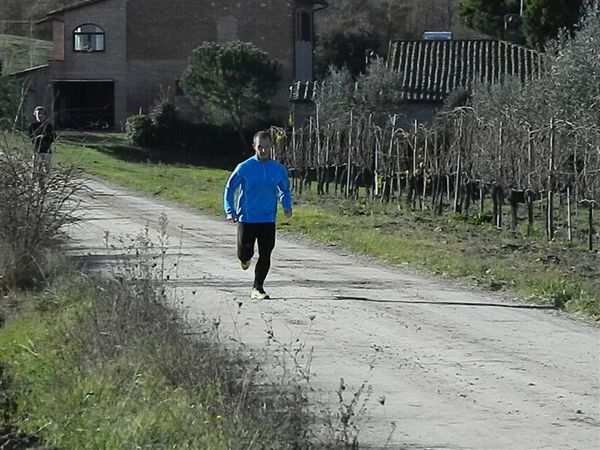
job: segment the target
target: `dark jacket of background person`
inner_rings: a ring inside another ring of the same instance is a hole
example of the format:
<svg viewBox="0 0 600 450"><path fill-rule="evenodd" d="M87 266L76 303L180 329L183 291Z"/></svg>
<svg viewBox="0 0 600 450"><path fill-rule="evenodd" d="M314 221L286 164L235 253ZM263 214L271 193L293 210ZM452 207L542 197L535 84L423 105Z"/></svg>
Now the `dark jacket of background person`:
<svg viewBox="0 0 600 450"><path fill-rule="evenodd" d="M55 133L52 124L47 121L41 122L35 121L29 127L29 136L34 146L35 153L51 153L51 146L55 139Z"/></svg>

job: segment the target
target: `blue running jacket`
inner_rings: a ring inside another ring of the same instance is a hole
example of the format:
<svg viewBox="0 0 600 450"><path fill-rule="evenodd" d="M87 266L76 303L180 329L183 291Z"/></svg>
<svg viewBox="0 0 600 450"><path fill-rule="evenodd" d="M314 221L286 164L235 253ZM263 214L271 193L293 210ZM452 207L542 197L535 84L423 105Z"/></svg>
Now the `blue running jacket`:
<svg viewBox="0 0 600 450"><path fill-rule="evenodd" d="M256 155L239 164L231 174L225 187L224 196L224 210L228 218L233 218L242 223L264 223L276 221L277 205L277 200L280 200L284 211L292 211L292 198L290 190L290 184L286 168L281 164L273 160L260 161ZM235 200L239 190L237 205Z"/></svg>

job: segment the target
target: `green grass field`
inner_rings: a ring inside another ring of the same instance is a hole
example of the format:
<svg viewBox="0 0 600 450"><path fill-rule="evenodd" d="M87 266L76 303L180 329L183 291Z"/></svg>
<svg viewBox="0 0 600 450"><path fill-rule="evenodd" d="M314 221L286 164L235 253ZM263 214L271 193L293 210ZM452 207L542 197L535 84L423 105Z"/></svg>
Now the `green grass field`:
<svg viewBox="0 0 600 450"><path fill-rule="evenodd" d="M354 251L377 257L393 264L406 264L445 277L458 278L467 283L495 291L501 291L522 301L550 304L600 319L600 267L598 253L587 251L559 241L549 243L539 234L531 239L509 232L502 232L487 224L473 224L459 216L435 217L428 213L412 211L395 204L371 204L364 200L354 201L333 196L322 198L309 191L295 198L296 207L293 220L279 223L280 230L300 234L322 243L342 246ZM85 172L134 189L222 216L222 191L228 175L227 171L197 167L131 162L125 161L123 149L128 147L122 134L105 134L63 139L56 149L57 160L80 167ZM129 153L140 153L140 149L129 148Z"/></svg>

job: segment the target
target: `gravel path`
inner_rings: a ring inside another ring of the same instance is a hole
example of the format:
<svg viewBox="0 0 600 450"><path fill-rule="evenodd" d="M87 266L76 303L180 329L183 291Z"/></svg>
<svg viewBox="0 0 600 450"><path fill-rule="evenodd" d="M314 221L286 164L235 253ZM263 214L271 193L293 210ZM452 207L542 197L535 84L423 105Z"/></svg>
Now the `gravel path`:
<svg viewBox="0 0 600 450"><path fill-rule="evenodd" d="M367 448L386 447L396 449L600 449L600 336L598 327L575 320L551 310L509 303L489 294L473 292L438 279L430 278L336 250L330 250L279 235L266 287L273 299L261 302L248 300L253 271L242 272L235 257L235 226L188 209L91 180L90 185L96 195L85 200L84 221L70 230L76 250L89 255L91 263L111 262L103 243L104 229L114 235L139 233L147 223L156 230L159 213L168 215L172 251L176 251L181 239L181 254L174 282L192 320L205 313L210 317L220 317L222 327L256 349L265 345L267 322L281 342L291 342L297 338L314 348L312 367L316 399L336 411L336 391L341 376L352 389L357 389L366 378L372 391L358 439ZM390 435L391 423L395 423L396 432Z"/></svg>

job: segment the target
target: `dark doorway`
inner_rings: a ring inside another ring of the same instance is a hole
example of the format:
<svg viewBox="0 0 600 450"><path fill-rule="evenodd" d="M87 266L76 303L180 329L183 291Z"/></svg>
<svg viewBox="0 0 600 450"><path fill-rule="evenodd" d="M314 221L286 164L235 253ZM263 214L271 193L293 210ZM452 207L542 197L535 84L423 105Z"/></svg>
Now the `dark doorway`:
<svg viewBox="0 0 600 450"><path fill-rule="evenodd" d="M60 129L98 130L114 128L114 81L110 80L60 80L53 83L55 100L54 104L55 126Z"/></svg>

